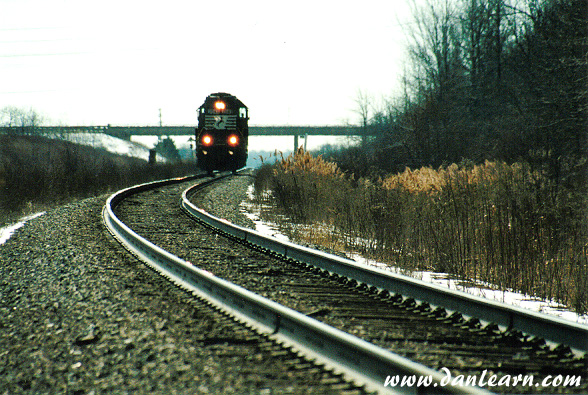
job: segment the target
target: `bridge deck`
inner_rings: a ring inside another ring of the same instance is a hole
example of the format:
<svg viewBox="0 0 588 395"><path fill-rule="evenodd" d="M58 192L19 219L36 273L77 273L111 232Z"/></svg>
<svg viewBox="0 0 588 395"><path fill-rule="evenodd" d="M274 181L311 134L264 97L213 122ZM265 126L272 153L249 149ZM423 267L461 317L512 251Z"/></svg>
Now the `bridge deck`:
<svg viewBox="0 0 588 395"><path fill-rule="evenodd" d="M28 133L43 134L84 132L103 133L124 139L128 139L132 136L150 135L155 136L180 136L193 135L196 126L112 126L53 126L27 127L23 128L19 127L0 127L0 133ZM249 134L261 136L299 136L307 134L312 135L341 136L362 135L362 128L357 126L249 126Z"/></svg>

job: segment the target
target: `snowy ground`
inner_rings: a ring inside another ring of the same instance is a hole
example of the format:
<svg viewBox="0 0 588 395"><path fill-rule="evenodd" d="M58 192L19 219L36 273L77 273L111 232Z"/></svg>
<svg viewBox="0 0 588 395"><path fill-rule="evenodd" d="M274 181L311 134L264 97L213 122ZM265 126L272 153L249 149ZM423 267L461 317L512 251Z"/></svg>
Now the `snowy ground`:
<svg viewBox="0 0 588 395"><path fill-rule="evenodd" d="M530 310L551 315L582 324L588 325L588 315L580 315L553 301L540 299L516 292L497 290L492 284L478 283L474 286L469 283L465 284L459 280L453 279L448 273L438 273L427 271L414 271L410 272L390 265L365 258L357 254L347 254L356 262L390 271L396 274L405 275L430 283L436 284L447 288L459 291ZM256 213L252 204L244 201L241 206L241 211L255 223L256 229L259 233L288 241L288 237L280 233L278 225L262 221Z"/></svg>
<svg viewBox="0 0 588 395"><path fill-rule="evenodd" d="M560 304L556 302L548 300L544 300L528 295L512 291L504 291L498 290L491 284L476 282L477 286L465 285L462 281L451 278L451 274L426 271L416 271L409 273L392 266L362 257L358 255L352 255L352 259L358 262L396 273L406 275L430 283L436 284L450 289L457 290L473 295L500 302L537 312L556 316L571 321L583 324L588 325L588 315L579 315Z"/></svg>
<svg viewBox="0 0 588 395"><path fill-rule="evenodd" d="M95 148L104 149L110 152L121 155L125 155L142 159L146 161L149 159L149 148L146 146L136 142L124 140L108 135L100 133L93 133L81 132L79 133L66 133L56 136L50 136L48 137L69 141L77 144L90 146ZM156 160L159 162L165 162L164 158L158 155Z"/></svg>
<svg viewBox="0 0 588 395"><path fill-rule="evenodd" d="M15 231L25 225L27 221L38 217L46 213L42 212L34 214L21 218L19 222L5 227L0 228L0 245L4 244L12 235Z"/></svg>

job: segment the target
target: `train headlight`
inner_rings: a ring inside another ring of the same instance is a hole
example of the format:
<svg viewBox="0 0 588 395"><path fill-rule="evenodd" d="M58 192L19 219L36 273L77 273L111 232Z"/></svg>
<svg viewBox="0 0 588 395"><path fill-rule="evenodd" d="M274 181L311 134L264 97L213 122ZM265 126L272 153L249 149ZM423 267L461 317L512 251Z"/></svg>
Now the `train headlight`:
<svg viewBox="0 0 588 395"><path fill-rule="evenodd" d="M219 111L224 111L226 107L226 104L222 101L219 100L214 103L215 109Z"/></svg>
<svg viewBox="0 0 588 395"><path fill-rule="evenodd" d="M237 135L233 134L228 137L228 144L233 147L238 145L239 143L239 139Z"/></svg>
<svg viewBox="0 0 588 395"><path fill-rule="evenodd" d="M213 140L212 136L208 135L204 135L201 140L202 144L205 146L210 146L213 144Z"/></svg>

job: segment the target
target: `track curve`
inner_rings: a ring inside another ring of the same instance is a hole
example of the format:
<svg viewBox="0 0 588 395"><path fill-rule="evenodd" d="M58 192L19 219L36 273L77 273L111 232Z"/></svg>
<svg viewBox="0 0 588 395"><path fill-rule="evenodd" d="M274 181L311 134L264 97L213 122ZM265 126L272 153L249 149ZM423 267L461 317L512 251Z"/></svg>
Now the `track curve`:
<svg viewBox="0 0 588 395"><path fill-rule="evenodd" d="M359 295L366 300L340 314L323 300L336 295L339 301L346 299L359 301L358 288L353 281L340 276L331 275L322 270L316 270L308 284L300 284L299 279L310 274L308 269L290 261L278 260L256 256L255 261L268 261L263 268L244 261L232 251L222 254L225 245L219 245L222 239L210 234L203 238L215 241L198 251L187 241L172 240L170 234L192 233L192 226L188 232L185 220L179 219L181 223L166 226L168 232L156 236L145 221L136 224L154 238L163 237L167 246L178 251L193 262L198 262L199 257L214 255L213 262L204 264L207 270L212 271L226 278L235 277L245 286L273 298L285 293L291 294L294 288L304 289L302 300L292 302L295 308L319 319L337 321L340 327L389 349L391 343L404 344L404 349L395 348L406 355L420 354L421 362L429 360L429 366L446 366L460 372L468 364L450 362L448 354L456 353L459 360L469 353L474 364L479 362L479 352L496 353L494 361L490 366L512 372L529 372L540 371L553 363L542 366L529 363L529 356L538 355L568 365L563 371L576 372L585 368L585 361L574 359L563 349L554 351L537 343L521 341L516 333L496 331L494 327L483 328L474 321L466 321L455 316L450 317L435 310L427 310L425 306L416 304L412 299L400 298L384 294L374 294L368 286ZM411 343L409 333L416 335L417 331L408 326L390 329L389 321L394 314L389 313L398 307L396 318L402 321L416 320L427 329L424 342ZM286 291L275 288L269 289L262 286L266 282L284 284L284 275L292 276L298 269L303 273L298 280L292 281L294 285ZM163 194L159 191L157 198L161 201L153 206L151 213L165 211L171 201L163 198ZM493 339L481 350L468 349L457 351L465 344L479 343L485 337ZM507 354L495 352L502 347L509 350L511 356L526 350L526 356L509 364ZM435 339L427 331L441 322L445 322L445 333ZM454 347L444 351L432 351L430 345L441 342L448 343ZM352 326L348 321L366 320L367 302L372 318ZM435 352L443 357L435 362L430 356ZM231 262L227 268L221 270L222 262ZM249 276L258 271L258 280ZM146 204L131 204L138 207ZM456 336L454 341L449 340L452 336ZM150 217L144 213L143 218ZM309 302L313 297L315 302ZM458 333L450 336L451 332Z"/></svg>

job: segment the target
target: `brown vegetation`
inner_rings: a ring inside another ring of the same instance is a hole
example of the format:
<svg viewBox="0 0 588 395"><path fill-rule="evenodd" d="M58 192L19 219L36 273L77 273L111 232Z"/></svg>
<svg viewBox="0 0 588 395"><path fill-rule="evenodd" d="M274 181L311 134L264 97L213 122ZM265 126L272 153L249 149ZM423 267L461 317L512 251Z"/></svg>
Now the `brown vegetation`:
<svg viewBox="0 0 588 395"><path fill-rule="evenodd" d="M16 217L84 197L93 196L143 182L182 175L192 172L194 167L188 164L160 165L151 166L144 160L117 155L89 147L58 140L54 140L36 136L18 136L0 135L0 224L12 220Z"/></svg>
<svg viewBox="0 0 588 395"><path fill-rule="evenodd" d="M319 225L333 233L321 239L344 241L348 250L358 250L403 268L418 268L450 273L461 278L488 282L502 289L512 289L540 297L558 300L580 312L588 312L588 227L585 214L586 198L556 183L541 171L535 170L527 163L508 164L496 161L477 165L462 163L436 169L426 167L416 170L409 170L374 181L347 176L334 164L301 151L278 162L271 173L268 167L258 173L258 186L270 186L274 193L268 195L284 214L301 223L311 223L315 231Z"/></svg>
<svg viewBox="0 0 588 395"><path fill-rule="evenodd" d="M324 161L304 155L283 160L276 170L273 194L286 214L301 221L321 222L337 229L349 247L362 248L402 266L418 266L443 271L558 300L582 312L588 311L587 207L588 185L588 3L584 0L427 0L414 4L414 19L406 28L410 58L405 67L402 97L383 101L383 107L375 108L369 95L359 92L357 102L363 133L361 146L324 154L327 159L336 163L350 177L302 169L301 162L325 169Z"/></svg>

